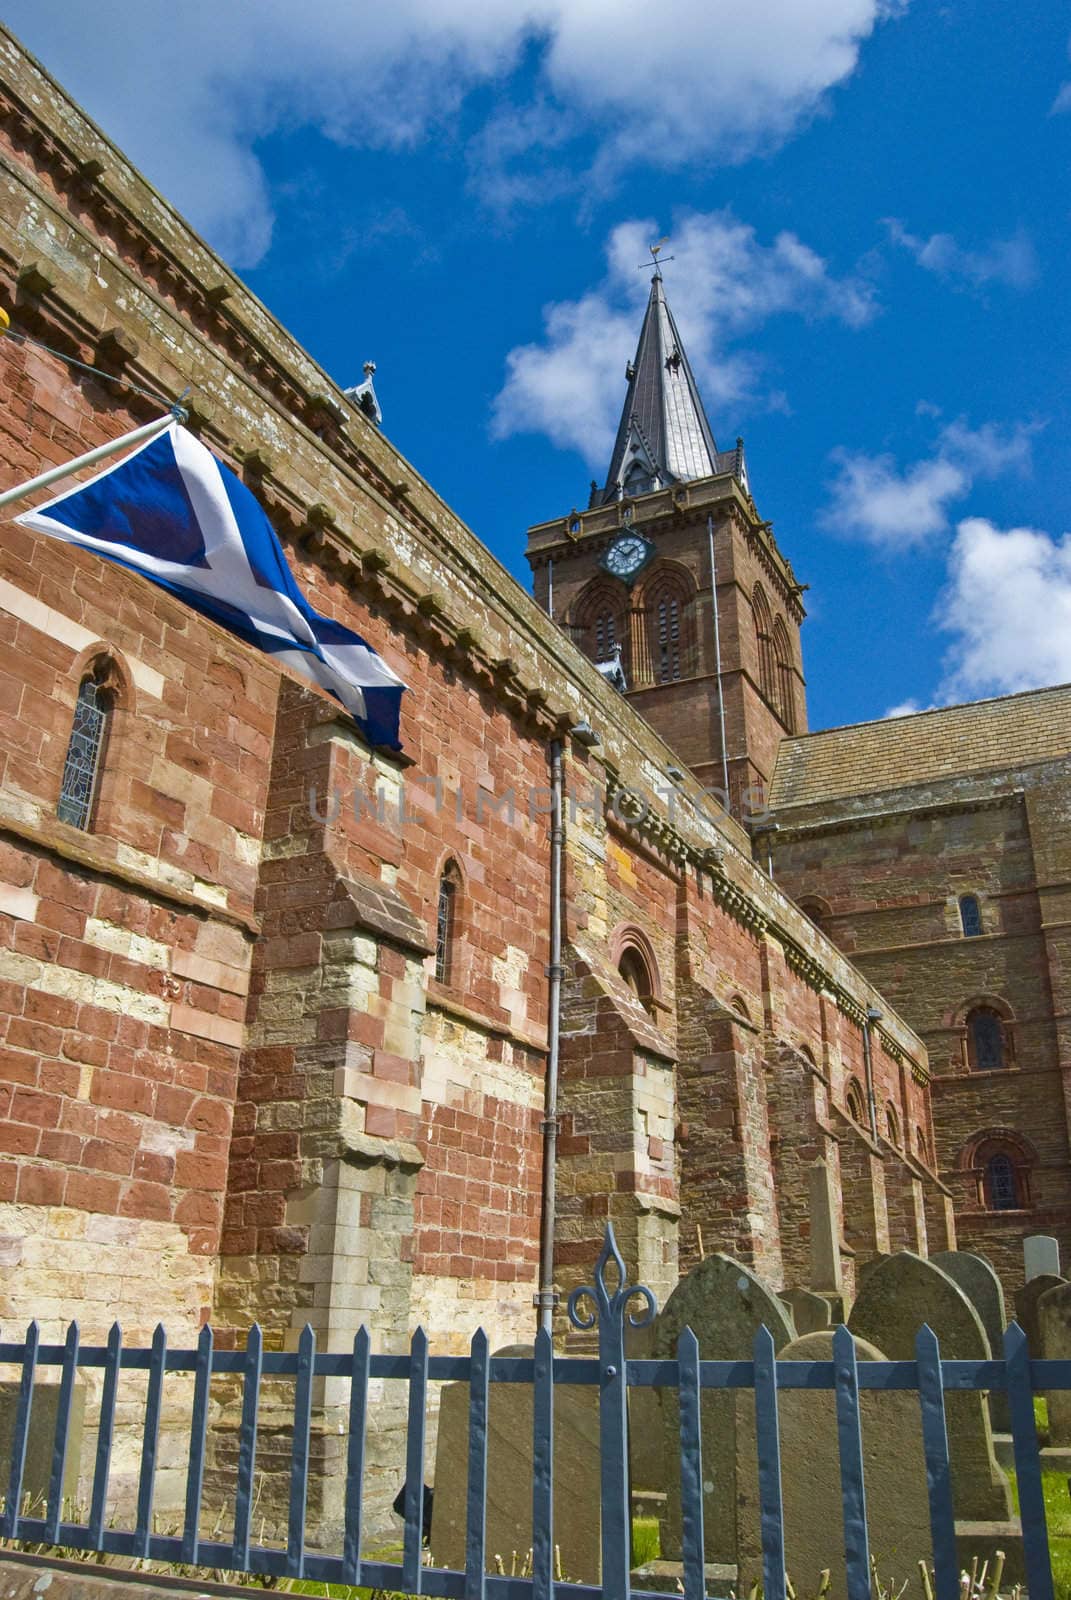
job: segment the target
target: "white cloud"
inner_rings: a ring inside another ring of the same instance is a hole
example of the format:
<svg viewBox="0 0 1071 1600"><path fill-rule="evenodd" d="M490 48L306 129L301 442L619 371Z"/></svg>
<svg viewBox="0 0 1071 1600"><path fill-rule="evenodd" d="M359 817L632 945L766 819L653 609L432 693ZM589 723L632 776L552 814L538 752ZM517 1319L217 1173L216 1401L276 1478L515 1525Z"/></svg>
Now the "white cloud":
<svg viewBox="0 0 1071 1600"><path fill-rule="evenodd" d="M758 359L748 351L729 349L730 343L774 315L791 312L811 317L831 317L856 328L876 314L870 287L862 279L833 277L826 262L792 233L781 233L769 246L758 241L754 229L725 212L686 215L672 233L673 266L667 269L667 292L712 421L743 398L755 396L760 375ZM606 467L624 396L624 369L635 350L643 304L649 291L647 275L637 270L660 231L653 221L631 220L613 229L606 246L608 270L602 283L577 300L552 304L545 308L543 340L515 348L507 356L507 377L494 405L493 430L497 438L524 431L544 433L559 447L577 449L598 470ZM783 396L773 395L766 403L783 406Z"/></svg>
<svg viewBox="0 0 1071 1600"><path fill-rule="evenodd" d="M104 0L76 8L67 0L9 0L4 17L159 188L240 266L256 263L270 243L273 206L255 143L274 132L312 125L337 142L398 148L417 143L436 126L452 137L451 118L476 86L506 86L526 51L537 55L535 106L546 100L597 135L601 176L608 179L636 160L668 167L699 158L734 160L786 138L856 66L861 46L882 18L904 8L887 0L753 0L744 19L736 0L663 0L655 19L647 0L399 0L388 6L321 0L312 8L286 0L187 0L177 9L152 0ZM522 104L512 137L521 161L529 143L547 143Z"/></svg>
<svg viewBox="0 0 1071 1600"><path fill-rule="evenodd" d="M1051 108L1051 114L1060 114L1071 111L1071 82L1062 85Z"/></svg>
<svg viewBox="0 0 1071 1600"><path fill-rule="evenodd" d="M935 618L942 629L957 635L946 662L947 676L942 687L948 699L1014 691L1071 681L1071 534L1055 540L1042 531L1026 528L1001 529L977 516L960 522L950 556L948 587L939 602Z"/></svg>
<svg viewBox="0 0 1071 1600"><path fill-rule="evenodd" d="M919 545L950 528L949 507L965 496L977 479L992 479L1009 472L1028 473L1031 463L1031 441L1035 426L1016 423L1005 430L990 422L972 430L962 418L941 427L933 454L902 469L889 453L875 456L839 450L832 454L838 473L831 486L831 500L820 521L833 531L890 548L901 549Z"/></svg>
<svg viewBox="0 0 1071 1600"><path fill-rule="evenodd" d="M944 279L963 282L975 287L996 283L1019 289L1028 288L1037 278L1037 262L1033 246L1027 235L1020 230L1007 239L993 241L978 250L960 246L950 233L936 233L926 238L910 233L898 219L888 218L883 221L893 242L907 248L920 267Z"/></svg>

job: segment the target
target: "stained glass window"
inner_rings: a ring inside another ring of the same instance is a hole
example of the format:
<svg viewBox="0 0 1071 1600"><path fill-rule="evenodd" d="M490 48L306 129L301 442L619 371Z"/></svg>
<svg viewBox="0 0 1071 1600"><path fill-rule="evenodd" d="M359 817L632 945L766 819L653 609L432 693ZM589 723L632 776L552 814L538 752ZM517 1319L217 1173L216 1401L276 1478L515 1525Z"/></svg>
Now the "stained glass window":
<svg viewBox="0 0 1071 1600"><path fill-rule="evenodd" d="M977 897L973 895L964 895L959 898L959 907L961 919L962 932L965 937L971 937L980 936L983 932L979 903Z"/></svg>
<svg viewBox="0 0 1071 1600"><path fill-rule="evenodd" d="M57 814L60 820L83 830L89 829L98 786L111 706L110 691L95 678L87 677L80 686L76 702L74 718L63 771Z"/></svg>
<svg viewBox="0 0 1071 1600"><path fill-rule="evenodd" d="M1018 1189L1015 1170L1012 1160L1007 1154L1000 1153L993 1156L986 1165L986 1184L990 1209L1016 1209L1019 1205Z"/></svg>

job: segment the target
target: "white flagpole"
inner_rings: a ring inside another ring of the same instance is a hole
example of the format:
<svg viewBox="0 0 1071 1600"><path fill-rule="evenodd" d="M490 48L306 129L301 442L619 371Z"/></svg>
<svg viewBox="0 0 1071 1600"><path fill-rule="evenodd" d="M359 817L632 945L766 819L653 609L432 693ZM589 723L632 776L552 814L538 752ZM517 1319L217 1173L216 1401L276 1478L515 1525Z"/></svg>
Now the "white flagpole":
<svg viewBox="0 0 1071 1600"><path fill-rule="evenodd" d="M176 405L168 414L125 434L66 463L52 468L0 494L0 509L38 490L69 476L126 448L144 442L171 425L173 420L185 421L186 412Z"/></svg>

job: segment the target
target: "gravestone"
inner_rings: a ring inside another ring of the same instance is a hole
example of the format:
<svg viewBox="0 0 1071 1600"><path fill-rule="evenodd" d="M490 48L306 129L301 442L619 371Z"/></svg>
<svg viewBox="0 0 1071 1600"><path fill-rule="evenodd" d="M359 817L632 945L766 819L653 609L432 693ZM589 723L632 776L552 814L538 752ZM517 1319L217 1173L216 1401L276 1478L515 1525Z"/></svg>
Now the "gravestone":
<svg viewBox="0 0 1071 1600"><path fill-rule="evenodd" d="M982 1360L991 1357L988 1339L976 1310L954 1280L935 1264L905 1250L885 1258L868 1274L847 1323L851 1331L884 1351L890 1360L915 1360L915 1336L925 1322L937 1336L942 1359ZM1012 1513L1008 1484L995 1458L987 1397L982 1391L947 1392L945 1401L956 1520L1007 1522Z"/></svg>
<svg viewBox="0 0 1071 1600"><path fill-rule="evenodd" d="M843 1283L838 1212L835 1200L832 1175L826 1162L820 1158L813 1163L808 1172L810 1226L810 1288L818 1293L839 1295L843 1290Z"/></svg>
<svg viewBox="0 0 1071 1600"><path fill-rule="evenodd" d="M833 1596L847 1593L837 1420L833 1390L782 1389L778 1395L786 1567L797 1595L816 1595L823 1569L830 1568ZM879 1573L896 1595L906 1581L905 1600L925 1600L917 1562L932 1557L925 1461L917 1396L909 1391L863 1391L860 1395L865 1484L870 1548ZM739 1520L739 1595L762 1580L762 1551L754 1411L741 1421L738 1498ZM833 1361L833 1331L808 1333L780 1350L777 1361ZM883 1353L862 1339L855 1340L858 1362L884 1360Z"/></svg>
<svg viewBox="0 0 1071 1600"><path fill-rule="evenodd" d="M831 1326L832 1316L830 1301L821 1295L806 1289L795 1288L783 1291L779 1297L791 1313L796 1332L800 1336L821 1331Z"/></svg>
<svg viewBox="0 0 1071 1600"><path fill-rule="evenodd" d="M1042 1274L1031 1279L1020 1289L1015 1292L1015 1318L1025 1334L1031 1355L1038 1360L1045 1355L1041 1337L1037 1308L1038 1303L1045 1293L1068 1281L1054 1274Z"/></svg>
<svg viewBox="0 0 1071 1600"><path fill-rule="evenodd" d="M1023 1242L1024 1258L1024 1275L1027 1283L1041 1276L1061 1276L1059 1242L1055 1237L1040 1235L1026 1237Z"/></svg>
<svg viewBox="0 0 1071 1600"><path fill-rule="evenodd" d="M600 1471L598 1386L556 1384L554 1391L554 1542L560 1549L564 1579L595 1584L601 1581ZM487 1434L486 1569L495 1572L495 1556L501 1556L507 1574L516 1551L518 1572L532 1544L533 1389L530 1383L491 1383ZM464 1571L466 1559L466 1510L468 1475L469 1384L458 1382L442 1386L435 1464L434 1497L430 1544L433 1565ZM532 1358L533 1346L510 1346L495 1352L494 1356Z"/></svg>
<svg viewBox="0 0 1071 1600"><path fill-rule="evenodd" d="M991 1264L982 1256L967 1251L946 1251L933 1254L929 1259L956 1282L973 1305L985 1330L992 1355L998 1360L1002 1357L1003 1337L1007 1322L1002 1284ZM995 1432L1009 1432L1011 1425L1007 1396L1004 1392L992 1391L989 1398L991 1421Z"/></svg>
<svg viewBox="0 0 1071 1600"><path fill-rule="evenodd" d="M700 1360L752 1360L754 1336L762 1324L770 1330L777 1350L791 1342L795 1334L788 1313L775 1293L750 1270L727 1255L710 1255L680 1281L654 1325L651 1350L654 1359L675 1359L679 1334L689 1326L698 1338ZM736 1562L736 1436L738 1417L745 1407L754 1410L750 1390L704 1390L702 1396L702 1438L704 1497L705 1562L730 1565ZM681 1540L679 1403L675 1391L663 1392L664 1457L666 1464L666 1507L661 1526L662 1557L674 1560L681 1558Z"/></svg>
<svg viewBox="0 0 1071 1600"><path fill-rule="evenodd" d="M1036 1302L1036 1313L1040 1338L1040 1346L1044 1359L1065 1360L1071 1359L1071 1282L1064 1282L1048 1288ZM1071 1447L1071 1390L1047 1391L1050 1445L1063 1448Z"/></svg>

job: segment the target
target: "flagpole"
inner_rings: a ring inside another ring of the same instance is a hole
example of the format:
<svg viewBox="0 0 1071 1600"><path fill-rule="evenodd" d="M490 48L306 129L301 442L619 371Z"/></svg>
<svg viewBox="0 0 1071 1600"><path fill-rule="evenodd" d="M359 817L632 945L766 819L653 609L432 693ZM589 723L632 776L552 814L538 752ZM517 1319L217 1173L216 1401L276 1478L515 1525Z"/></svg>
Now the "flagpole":
<svg viewBox="0 0 1071 1600"><path fill-rule="evenodd" d="M148 440L171 425L174 420L185 421L187 414L181 406L175 405L168 414L129 432L66 463L52 468L0 494L0 509L23 498L34 491L52 484L100 461L126 448Z"/></svg>

